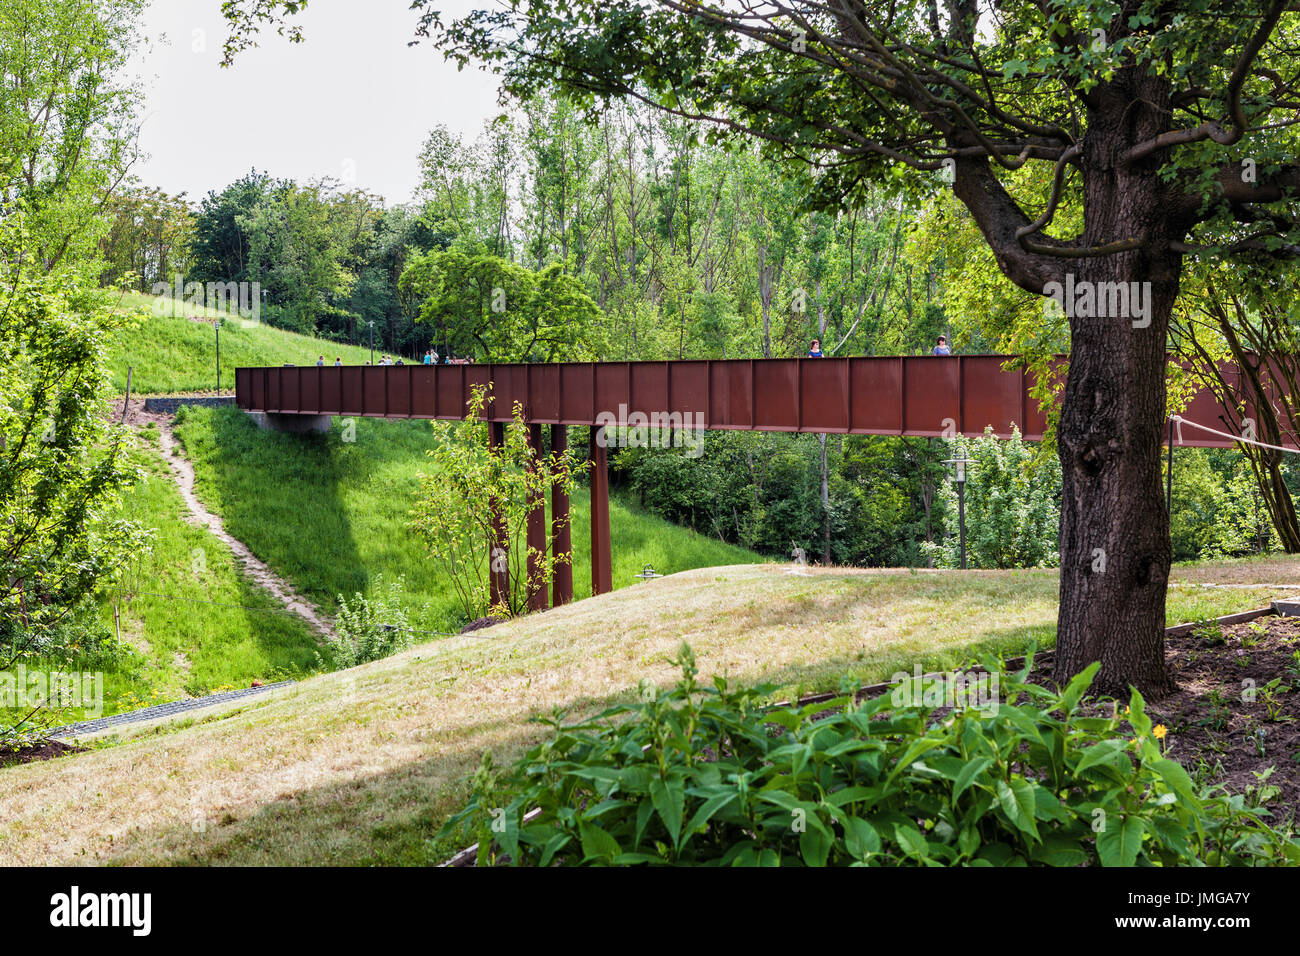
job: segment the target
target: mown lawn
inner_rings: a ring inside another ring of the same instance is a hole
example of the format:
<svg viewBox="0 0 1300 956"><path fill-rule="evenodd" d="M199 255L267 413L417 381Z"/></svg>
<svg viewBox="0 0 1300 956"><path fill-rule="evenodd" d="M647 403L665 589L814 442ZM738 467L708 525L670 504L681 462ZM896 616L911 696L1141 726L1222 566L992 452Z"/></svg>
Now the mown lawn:
<svg viewBox="0 0 1300 956"><path fill-rule="evenodd" d="M703 681L719 675L741 683L776 681L781 696L836 688L846 676L876 682L898 671L946 667L970 658L974 648L1019 653L1033 641L1052 643L1058 577L1051 571L991 572L814 569L800 575L788 566L761 563L688 571L471 634L425 644L384 661L321 676L219 712L127 732L86 754L0 771L0 863L370 864L435 862L456 849L454 840L428 842L467 794L466 779L489 749L498 763L511 760L545 733L531 718L562 708L573 716L633 696L642 678L667 687L676 677L666 661L683 640L694 646ZM1200 588L1196 583L1221 576L1219 566L1183 569L1170 593L1170 624L1260 606L1276 594L1267 590ZM1295 579L1296 561L1275 560L1272 568Z"/></svg>
<svg viewBox="0 0 1300 956"><path fill-rule="evenodd" d="M370 592L381 573L387 581L404 574L413 626L439 630L458 629L466 619L442 570L427 558L424 546L409 530L410 516L419 488L419 474L432 468L425 454L433 438L429 422L357 418L355 442L345 442L339 418L328 436L300 436L261 431L239 409L186 409L176 431L196 469L198 494L207 506L221 515L227 530L322 608L335 610L337 596ZM752 552L712 539L638 511L616 497L610 504L614 588L637 584L635 576L648 563L661 573L763 560ZM587 492L581 488L572 498L575 597L590 596L590 525Z"/></svg>
<svg viewBox="0 0 1300 956"><path fill-rule="evenodd" d="M370 350L305 336L208 309L173 303L170 299L131 293L122 296L121 311L133 315L129 327L116 334L108 349L113 386L120 394L126 390L128 366L132 367L131 391L140 395L214 390L216 386L216 331L211 323L191 321L190 315L224 319L220 335L221 387L223 392L234 392L235 369L242 366L314 365L322 353L330 365L339 356L346 365L360 365L370 360Z"/></svg>

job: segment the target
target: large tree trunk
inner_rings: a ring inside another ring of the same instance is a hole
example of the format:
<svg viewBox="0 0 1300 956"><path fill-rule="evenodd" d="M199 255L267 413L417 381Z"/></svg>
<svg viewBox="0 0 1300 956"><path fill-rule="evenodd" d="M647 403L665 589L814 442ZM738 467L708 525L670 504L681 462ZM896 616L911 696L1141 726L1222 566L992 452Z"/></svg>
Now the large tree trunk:
<svg viewBox="0 0 1300 956"><path fill-rule="evenodd" d="M1138 235L1149 241L1138 251L1065 261L1062 274L1073 273L1074 288L1111 289L1101 283L1119 283L1142 292L1140 313L1131 301L1125 315L1071 315L1071 360L1058 431L1059 454L1063 475L1060 534L1061 567L1056 676L1063 680L1100 660L1094 691L1126 695L1130 685L1156 698L1172 689L1165 663L1165 600L1172 553L1160 462L1165 420L1166 334L1178 287L1181 257L1167 249L1160 225L1165 220L1161 184L1152 167L1116 167L1110 160L1124 145L1152 134L1154 122L1120 117L1152 117L1163 100L1158 84L1139 83L1133 98L1148 100L1150 110L1095 110L1084 147L1085 237L1090 244Z"/></svg>

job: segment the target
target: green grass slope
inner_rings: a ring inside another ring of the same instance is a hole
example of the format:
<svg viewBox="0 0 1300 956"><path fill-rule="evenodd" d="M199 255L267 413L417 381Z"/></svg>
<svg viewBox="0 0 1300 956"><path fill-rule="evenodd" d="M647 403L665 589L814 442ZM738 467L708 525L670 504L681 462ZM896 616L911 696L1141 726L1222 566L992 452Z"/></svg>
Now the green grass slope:
<svg viewBox="0 0 1300 956"><path fill-rule="evenodd" d="M221 515L227 530L307 596L332 611L338 594L368 593L380 573L388 580L404 574L414 627L451 630L464 621L449 584L409 530L409 513L419 489L418 474L431 468L425 455L433 436L428 422L357 419L355 442L344 442L338 418L329 436L300 436L261 431L239 409L187 409L176 431L196 469L198 493L206 505ZM663 574L709 566L763 561L755 553L711 539L639 511L615 497L610 506L614 588L628 587L647 563ZM590 596L589 508L585 490L574 495L572 504L575 598Z"/></svg>
<svg viewBox="0 0 1300 956"><path fill-rule="evenodd" d="M330 364L339 356L346 365L360 365L370 360L370 350L301 335L209 309L175 304L169 299L131 293L123 295L120 309L133 317L129 326L115 335L109 346L109 363L114 388L120 393L126 390L128 366L132 368L131 393L141 395L214 390L216 386L216 332L211 323L192 321L191 314L207 319L224 318L220 337L221 385L223 392L234 389L236 367L292 364L313 366L322 353Z"/></svg>
<svg viewBox="0 0 1300 956"><path fill-rule="evenodd" d="M104 651L66 663L28 661L28 668L84 671L103 673L104 707L101 715L79 707L53 716L57 722L68 722L248 685L256 678L266 683L287 678L298 678L328 666L329 655L320 648L315 634L294 615L287 614L275 599L243 577L228 547L204 528L186 522L186 510L157 445L157 433L149 427L141 432L141 447L132 453L132 462L145 476L121 496L121 515L150 530L150 544L131 560L115 593L100 606L99 624L114 639ZM118 608L121 639L117 644L113 616L114 605ZM0 719L15 713L0 711ZM318 662L318 650L327 662Z"/></svg>

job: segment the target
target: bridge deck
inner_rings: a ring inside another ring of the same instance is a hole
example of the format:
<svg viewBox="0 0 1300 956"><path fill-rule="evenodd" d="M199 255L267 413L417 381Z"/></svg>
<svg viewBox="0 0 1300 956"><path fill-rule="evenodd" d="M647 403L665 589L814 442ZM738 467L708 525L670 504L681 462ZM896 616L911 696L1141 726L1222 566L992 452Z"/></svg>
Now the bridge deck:
<svg viewBox="0 0 1300 956"><path fill-rule="evenodd" d="M236 373L237 404L245 410L284 414L440 419L462 419L472 387L492 384L494 400L485 413L491 421L508 421L517 401L530 423L569 425L651 424L668 416L682 416L681 424L702 428L934 437L982 434L988 425L998 437L1009 438L1014 424L1026 440L1040 440L1046 417L1031 394L1033 373L1004 370L1011 355L965 355L798 359L575 363L239 368ZM1239 416L1229 416L1210 392L1202 390L1182 417L1226 430ZM1232 447L1232 441L1190 429L1181 439L1187 446Z"/></svg>

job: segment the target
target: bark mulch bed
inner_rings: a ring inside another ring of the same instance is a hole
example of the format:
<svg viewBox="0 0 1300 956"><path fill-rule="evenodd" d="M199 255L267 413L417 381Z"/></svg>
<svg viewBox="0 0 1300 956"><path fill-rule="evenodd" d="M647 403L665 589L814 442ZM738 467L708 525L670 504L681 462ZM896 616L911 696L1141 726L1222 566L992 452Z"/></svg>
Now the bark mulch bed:
<svg viewBox="0 0 1300 956"><path fill-rule="evenodd" d="M1268 802L1275 824L1287 820L1300 809L1300 617L1265 616L1249 623L1222 626L1212 623L1199 626L1187 635L1167 638L1167 660L1177 688L1171 695L1147 703L1147 714L1168 729L1165 741L1168 755L1181 763L1199 784L1221 785L1233 793L1246 793L1249 787L1277 787L1278 791ZM1050 668L1035 668L1030 680L1051 686ZM1259 779L1270 767L1274 770L1263 785Z"/></svg>
<svg viewBox="0 0 1300 956"><path fill-rule="evenodd" d="M68 753L82 752L88 748L72 746L55 740L44 740L18 747L0 747L0 767L53 759Z"/></svg>
<svg viewBox="0 0 1300 956"><path fill-rule="evenodd" d="M492 626L505 620L504 618L488 616L471 621L462 628L459 633L464 634L481 630Z"/></svg>

